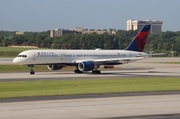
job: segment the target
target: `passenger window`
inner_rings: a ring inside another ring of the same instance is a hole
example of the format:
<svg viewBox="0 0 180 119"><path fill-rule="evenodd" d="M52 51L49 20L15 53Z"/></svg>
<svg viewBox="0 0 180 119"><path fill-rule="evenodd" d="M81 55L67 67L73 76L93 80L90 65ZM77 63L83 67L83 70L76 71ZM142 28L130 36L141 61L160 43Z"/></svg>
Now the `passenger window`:
<svg viewBox="0 0 180 119"><path fill-rule="evenodd" d="M19 55L16 57L27 57L27 55Z"/></svg>
<svg viewBox="0 0 180 119"><path fill-rule="evenodd" d="M22 57L25 57L25 55L22 55Z"/></svg>

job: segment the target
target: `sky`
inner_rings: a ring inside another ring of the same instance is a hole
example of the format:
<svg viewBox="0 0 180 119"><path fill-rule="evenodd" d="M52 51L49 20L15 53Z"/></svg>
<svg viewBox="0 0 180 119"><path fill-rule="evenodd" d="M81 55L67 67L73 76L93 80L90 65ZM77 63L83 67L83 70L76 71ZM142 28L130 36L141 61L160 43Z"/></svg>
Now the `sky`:
<svg viewBox="0 0 180 119"><path fill-rule="evenodd" d="M57 29L61 28L68 29L72 29L75 27L81 27L89 29L107 29L112 28L126 30L126 21L130 19L139 20L156 20L163 21L162 30L165 31L180 31L180 0L0 0L0 30L9 31L31 31L35 32L46 31L52 29Z"/></svg>

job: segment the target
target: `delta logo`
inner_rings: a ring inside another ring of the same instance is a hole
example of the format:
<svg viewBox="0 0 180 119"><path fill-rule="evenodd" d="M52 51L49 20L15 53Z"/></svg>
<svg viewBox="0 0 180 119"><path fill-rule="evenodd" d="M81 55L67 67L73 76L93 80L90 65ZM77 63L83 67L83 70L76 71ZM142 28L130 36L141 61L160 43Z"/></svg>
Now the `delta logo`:
<svg viewBox="0 0 180 119"><path fill-rule="evenodd" d="M54 52L39 52L36 54L41 55L54 55Z"/></svg>

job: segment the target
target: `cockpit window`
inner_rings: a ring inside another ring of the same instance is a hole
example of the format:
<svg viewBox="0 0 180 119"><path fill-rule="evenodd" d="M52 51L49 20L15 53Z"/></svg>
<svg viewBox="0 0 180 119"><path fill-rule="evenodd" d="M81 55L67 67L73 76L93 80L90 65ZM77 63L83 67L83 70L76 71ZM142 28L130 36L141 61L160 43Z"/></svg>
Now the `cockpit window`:
<svg viewBox="0 0 180 119"><path fill-rule="evenodd" d="M27 55L19 55L16 57L27 57Z"/></svg>

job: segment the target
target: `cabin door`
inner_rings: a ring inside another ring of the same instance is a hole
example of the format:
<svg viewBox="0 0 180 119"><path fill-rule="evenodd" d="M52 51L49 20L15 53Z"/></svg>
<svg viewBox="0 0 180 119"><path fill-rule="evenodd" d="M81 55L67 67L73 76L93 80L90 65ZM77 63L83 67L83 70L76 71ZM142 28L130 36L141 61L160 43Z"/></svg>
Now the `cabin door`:
<svg viewBox="0 0 180 119"><path fill-rule="evenodd" d="M65 61L65 55L66 54L62 53L60 55L60 61Z"/></svg>
<svg viewBox="0 0 180 119"><path fill-rule="evenodd" d="M36 54L33 54L33 58L31 59L36 60Z"/></svg>

